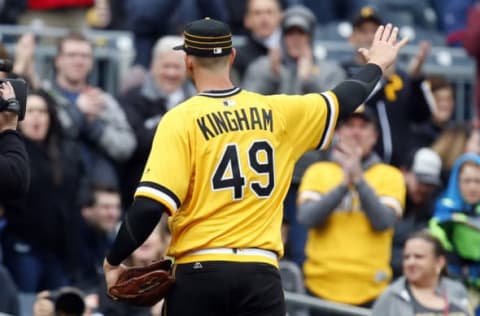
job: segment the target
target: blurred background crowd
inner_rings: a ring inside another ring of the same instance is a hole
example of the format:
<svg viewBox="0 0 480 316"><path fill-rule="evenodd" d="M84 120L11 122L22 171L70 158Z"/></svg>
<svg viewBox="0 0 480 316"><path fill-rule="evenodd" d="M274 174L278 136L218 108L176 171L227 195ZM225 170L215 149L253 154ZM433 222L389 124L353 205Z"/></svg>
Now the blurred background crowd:
<svg viewBox="0 0 480 316"><path fill-rule="evenodd" d="M347 119L339 123L331 150L307 152L297 163L291 187L284 202L283 234L286 252L280 266L286 289L333 302L369 308L379 315L391 315L385 309L390 298L381 294L396 290L398 279L419 302L426 299L416 290L426 283L437 285L444 271L465 290L450 300L455 315L470 315L461 299L468 300L474 309L480 304L480 95L477 65L480 58L480 2L469 0L241 0L0 0L0 58L13 60L13 71L0 74L2 78L24 78L29 86L26 114L18 129L24 134L32 171L30 190L24 198L0 202L0 314L53 316L56 309L73 308L72 315L159 315L161 307L135 308L110 301L106 296L101 264L123 215L130 203L149 151L155 128L165 113L196 92L186 73L183 52L170 49L182 42L181 31L187 22L207 16L230 23L237 52L232 77L237 86L264 94L302 94L326 91L356 72L364 62L356 49L370 46L377 26L390 22L400 27L400 36L408 36L411 41L362 106ZM169 241L168 223L164 217L151 237L131 256L129 265L144 264L163 256ZM290 315L327 315L292 307Z"/></svg>

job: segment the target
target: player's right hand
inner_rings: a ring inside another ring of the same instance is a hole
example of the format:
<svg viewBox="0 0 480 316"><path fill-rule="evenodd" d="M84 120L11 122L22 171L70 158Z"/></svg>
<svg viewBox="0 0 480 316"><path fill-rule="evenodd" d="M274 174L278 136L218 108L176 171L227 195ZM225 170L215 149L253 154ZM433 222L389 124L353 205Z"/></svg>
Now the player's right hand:
<svg viewBox="0 0 480 316"><path fill-rule="evenodd" d="M374 63L381 67L383 72L391 65L393 64L396 59L400 49L407 44L409 38L405 38L400 41L397 41L398 31L398 27L393 27L392 24L387 24L386 26L380 25L375 33L373 42L369 49L363 48L359 48L359 52L368 63Z"/></svg>

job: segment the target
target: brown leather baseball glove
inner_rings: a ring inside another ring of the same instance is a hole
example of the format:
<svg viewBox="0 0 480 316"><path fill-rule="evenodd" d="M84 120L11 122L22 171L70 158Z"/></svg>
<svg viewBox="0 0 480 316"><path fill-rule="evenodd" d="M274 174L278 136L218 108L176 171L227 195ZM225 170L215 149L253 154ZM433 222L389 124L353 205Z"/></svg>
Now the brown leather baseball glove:
<svg viewBox="0 0 480 316"><path fill-rule="evenodd" d="M166 296L168 291L174 283L174 278L171 272L173 261L168 259L153 262L152 264L142 267L135 266L129 268L120 275L116 284L109 289L108 294L112 299L122 301L132 305L143 306L152 306Z"/></svg>

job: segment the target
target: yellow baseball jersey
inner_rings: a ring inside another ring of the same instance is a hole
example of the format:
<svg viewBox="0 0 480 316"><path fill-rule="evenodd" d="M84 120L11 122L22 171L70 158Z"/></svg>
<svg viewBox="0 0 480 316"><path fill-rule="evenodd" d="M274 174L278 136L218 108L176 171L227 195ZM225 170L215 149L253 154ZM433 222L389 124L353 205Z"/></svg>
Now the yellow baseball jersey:
<svg viewBox="0 0 480 316"><path fill-rule="evenodd" d="M222 247L235 248L259 248L273 251L280 257L284 254L281 236L282 204L290 183L295 161L305 152L316 147L326 148L331 140L338 114L338 103L335 95L331 92L301 96L274 95L265 96L235 88L231 90L198 94L174 108L165 115L157 128L148 160L134 197L146 197L166 205L171 216L169 222L172 235L171 243L167 253L179 263L203 260L220 260L265 262L277 265L277 261L261 256L243 256L223 254L186 255L196 250Z"/></svg>
<svg viewBox="0 0 480 316"><path fill-rule="evenodd" d="M304 266L305 282L309 290L322 298L337 302L351 304L361 304L376 298L387 286L391 278L390 259L393 234L393 228L381 232L373 230L369 221L362 209L358 193L352 188L339 205L331 214L323 225L310 229L306 246L306 259ZM364 179L373 189L382 203L394 209L400 217L404 208L406 189L403 176L397 168L381 163L376 163L364 171ZM333 162L320 162L312 165L306 170L299 189L299 200L315 200L340 185L344 175L341 166Z"/></svg>

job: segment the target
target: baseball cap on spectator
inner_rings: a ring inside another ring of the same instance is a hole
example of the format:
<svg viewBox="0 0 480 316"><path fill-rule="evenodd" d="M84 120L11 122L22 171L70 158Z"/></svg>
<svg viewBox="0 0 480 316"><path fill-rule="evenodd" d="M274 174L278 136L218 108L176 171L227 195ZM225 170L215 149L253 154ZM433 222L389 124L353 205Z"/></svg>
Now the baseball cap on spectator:
<svg viewBox="0 0 480 316"><path fill-rule="evenodd" d="M378 25L383 25L382 20L378 14L378 13L373 7L369 6L365 6L360 9L360 10L353 18L352 22L352 26L355 28L359 27L361 25L366 22L372 22Z"/></svg>
<svg viewBox="0 0 480 316"><path fill-rule="evenodd" d="M437 185L441 185L441 174L442 164L441 159L437 153L431 149L425 147L417 150L414 155L411 170L416 176L419 182L427 184Z"/></svg>
<svg viewBox="0 0 480 316"><path fill-rule="evenodd" d="M372 123L377 127L377 119L372 109L362 104L353 112L348 116L338 123L338 125L340 125L345 122L352 118L357 117L358 117L364 120L364 121Z"/></svg>
<svg viewBox="0 0 480 316"><path fill-rule="evenodd" d="M282 29L284 32L290 29L295 27L300 29L308 34L313 35L316 27L317 21L315 16L311 10L304 6L300 5L294 5L285 10L282 22Z"/></svg>
<svg viewBox="0 0 480 316"><path fill-rule="evenodd" d="M214 19L206 18L194 21L186 25L183 33L184 39L184 44L172 48L175 50L184 50L187 54L202 57L218 57L230 54L232 50L232 34L229 26L223 22Z"/></svg>

